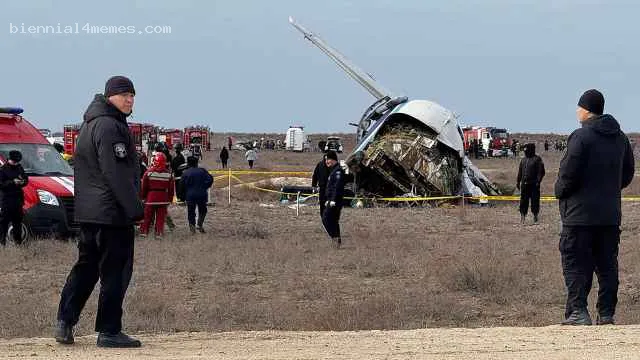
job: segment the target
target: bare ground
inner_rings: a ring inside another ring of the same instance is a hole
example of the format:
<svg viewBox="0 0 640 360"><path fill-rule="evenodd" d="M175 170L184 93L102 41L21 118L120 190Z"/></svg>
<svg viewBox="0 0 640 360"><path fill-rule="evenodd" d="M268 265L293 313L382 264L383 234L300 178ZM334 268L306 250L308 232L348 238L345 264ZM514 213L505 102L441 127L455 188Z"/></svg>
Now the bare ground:
<svg viewBox="0 0 640 360"><path fill-rule="evenodd" d="M74 346L59 346L49 339L17 339L9 341L0 341L0 359L26 358L31 359L158 359L342 359L489 359L493 360L514 359L637 359L640 348L640 326L613 326L582 328L565 328L558 325L541 328L430 329L399 331L300 332L265 331L261 332L207 333L187 333L167 335L142 335L143 348L126 350L100 349L95 346L95 336L81 337Z"/></svg>

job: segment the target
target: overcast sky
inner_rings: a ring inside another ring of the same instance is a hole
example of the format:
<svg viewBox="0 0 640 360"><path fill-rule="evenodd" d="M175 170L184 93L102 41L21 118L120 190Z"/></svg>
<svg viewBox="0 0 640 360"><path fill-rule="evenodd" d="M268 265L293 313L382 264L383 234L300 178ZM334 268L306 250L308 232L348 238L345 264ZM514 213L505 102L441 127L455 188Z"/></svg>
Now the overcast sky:
<svg viewBox="0 0 640 360"><path fill-rule="evenodd" d="M640 22L640 2L628 0L534 0L524 1L490 0L369 0L365 1L239 0L214 1L200 0L117 0L101 1L3 0L0 15L0 42L2 85L0 89L0 106L23 106L27 117L38 126L59 130L63 124L79 122L94 93L103 92L105 79L117 73L131 77L137 90L133 121L177 127L193 124L210 125L214 131L283 132L291 124L302 124L311 132L353 131L347 123L356 121L374 99L287 22L290 15L368 72L394 93L435 101L461 115L461 123L505 127L513 131L544 132L569 132L576 127L575 110L577 99L584 90L594 87L604 91L607 111L617 117L626 131L640 131L640 122L634 109L640 101ZM92 25L135 27L134 34L88 34L81 28ZM79 34L29 34L29 26L71 26L75 32L77 22ZM147 25L171 27L171 34L144 34Z"/></svg>

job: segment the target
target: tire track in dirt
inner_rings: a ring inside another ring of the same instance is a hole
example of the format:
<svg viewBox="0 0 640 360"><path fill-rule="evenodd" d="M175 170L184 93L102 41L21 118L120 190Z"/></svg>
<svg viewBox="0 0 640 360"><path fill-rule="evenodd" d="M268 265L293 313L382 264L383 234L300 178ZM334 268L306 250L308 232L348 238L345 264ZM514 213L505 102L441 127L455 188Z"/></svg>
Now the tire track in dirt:
<svg viewBox="0 0 640 360"><path fill-rule="evenodd" d="M275 331L212 333L185 333L165 335L139 335L144 345L139 349L100 349L95 346L96 336L78 337L74 346L59 346L51 339L40 338L0 340L0 359L114 359L341 359L521 359L638 359L640 355L640 326L569 327L553 326L538 328L429 329L390 331L306 332Z"/></svg>

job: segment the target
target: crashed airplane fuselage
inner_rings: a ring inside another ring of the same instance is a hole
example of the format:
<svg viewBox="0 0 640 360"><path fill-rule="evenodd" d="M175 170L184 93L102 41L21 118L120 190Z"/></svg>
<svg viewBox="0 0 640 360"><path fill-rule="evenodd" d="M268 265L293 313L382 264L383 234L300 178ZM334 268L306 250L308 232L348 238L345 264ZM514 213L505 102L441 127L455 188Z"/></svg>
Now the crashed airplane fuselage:
<svg viewBox="0 0 640 360"><path fill-rule="evenodd" d="M302 33L304 37L318 47L351 77L373 95L377 99L364 113L357 126L357 146L346 160L349 171L355 175L356 193L372 196L442 196L468 194L476 196L500 194L497 189L465 156L463 142L463 134L458 124L454 113L436 103L425 100L410 100L406 97L393 96L376 82L370 75L362 71L337 51L329 46L316 35L310 32L290 18L290 23Z"/></svg>

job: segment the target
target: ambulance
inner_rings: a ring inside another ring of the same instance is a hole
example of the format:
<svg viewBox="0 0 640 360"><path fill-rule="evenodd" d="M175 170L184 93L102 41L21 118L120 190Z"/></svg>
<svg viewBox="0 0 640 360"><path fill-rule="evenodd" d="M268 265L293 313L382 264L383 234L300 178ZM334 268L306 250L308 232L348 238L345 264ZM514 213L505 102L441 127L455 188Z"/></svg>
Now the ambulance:
<svg viewBox="0 0 640 360"><path fill-rule="evenodd" d="M78 230L78 226L74 221L74 183L73 170L60 154L41 133L40 131L22 116L23 109L11 107L9 108L0 108L0 165L6 163L10 150L17 150L21 152L23 157L21 163L29 179L28 185L23 188L25 201L24 205L23 240L27 240L33 237L46 237L50 236L65 237L75 234ZM12 239L13 228L9 228L8 239Z"/></svg>

